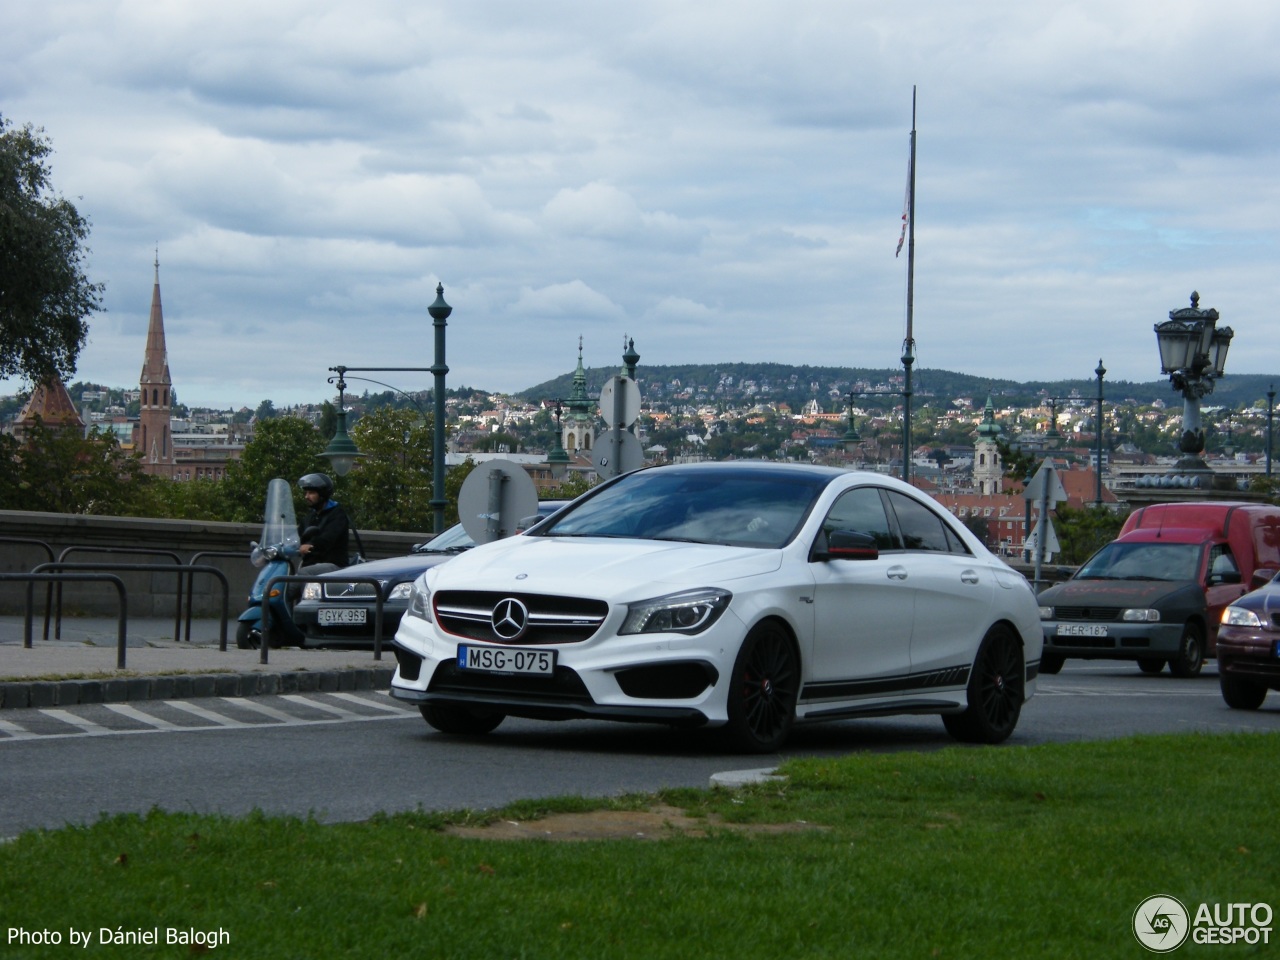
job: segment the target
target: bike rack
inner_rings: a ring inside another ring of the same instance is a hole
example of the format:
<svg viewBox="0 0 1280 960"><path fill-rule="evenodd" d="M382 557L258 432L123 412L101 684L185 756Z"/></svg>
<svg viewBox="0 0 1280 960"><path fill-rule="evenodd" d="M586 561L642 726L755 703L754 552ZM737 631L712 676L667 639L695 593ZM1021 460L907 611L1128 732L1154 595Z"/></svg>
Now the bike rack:
<svg viewBox="0 0 1280 960"><path fill-rule="evenodd" d="M194 597L194 570L186 574L186 584L187 602L185 614L185 641L190 643L191 635L191 624L193 615ZM249 554L245 551L203 551L193 554L186 566L191 567L203 558L234 558L245 559Z"/></svg>
<svg viewBox="0 0 1280 960"><path fill-rule="evenodd" d="M37 546L43 549L51 562L56 558L53 548L45 541L30 538L2 536L0 542ZM43 639L48 641L49 635L50 613L54 586L51 581L46 587L46 591L43 632Z"/></svg>
<svg viewBox="0 0 1280 960"><path fill-rule="evenodd" d="M166 564L86 563L85 564L56 561L39 565L32 570L32 574L41 573L45 571L75 571L112 570L124 572L163 572L175 569ZM220 631L219 650L225 652L227 648L227 627L229 612L229 583L225 574L217 567L206 565L187 565L177 569L180 578L186 573L209 573L221 581L223 597ZM174 641L180 641L180 634L177 634Z"/></svg>
<svg viewBox="0 0 1280 960"><path fill-rule="evenodd" d="M66 572L42 573L34 572L24 574L0 573L0 581L28 582L27 603L24 621L24 648L32 650L32 588L35 582L58 583L73 581L111 582L117 590L119 601L117 632L117 669L126 669L126 643L127 597L124 582L120 577L104 573L84 573ZM225 624L224 620L224 646L225 642Z"/></svg>
<svg viewBox="0 0 1280 960"><path fill-rule="evenodd" d="M316 575L283 575L272 578L265 584L261 606L262 612L261 625L260 664L268 664L268 658L271 590L278 583L307 583L316 580ZM345 581L372 584L375 589L374 660L381 660L381 646L384 598L380 580L374 577L344 576Z"/></svg>
<svg viewBox="0 0 1280 960"><path fill-rule="evenodd" d="M77 551L111 553L125 553L158 556L166 556L172 559L176 565L181 566L182 561L178 554L172 551L158 549L130 547L72 545L66 548L58 555L57 562L62 562L69 555ZM183 592L183 583L182 574L178 572L177 593L175 612L175 641L179 641ZM57 589L55 631L55 639L60 639L60 632L62 613L62 597L61 584ZM169 569L161 565L160 570Z"/></svg>

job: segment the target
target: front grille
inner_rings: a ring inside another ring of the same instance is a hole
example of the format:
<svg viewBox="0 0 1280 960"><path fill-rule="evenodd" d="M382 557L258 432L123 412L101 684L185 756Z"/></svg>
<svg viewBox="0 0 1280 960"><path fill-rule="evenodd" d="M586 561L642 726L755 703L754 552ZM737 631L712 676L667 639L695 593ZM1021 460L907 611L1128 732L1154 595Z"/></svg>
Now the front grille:
<svg viewBox="0 0 1280 960"><path fill-rule="evenodd" d="M427 691L435 695L458 694L476 694L519 699L523 701L539 701L547 703L592 704L592 699L578 674L568 667L557 666L551 677L510 674L490 674L459 670L455 659L439 662Z"/></svg>
<svg viewBox="0 0 1280 960"><path fill-rule="evenodd" d="M349 600L358 598L372 600L375 596L375 585L370 583L358 582L328 581L319 581L322 585L324 600Z"/></svg>
<svg viewBox="0 0 1280 960"><path fill-rule="evenodd" d="M1122 608L1110 607L1081 607L1057 606L1055 609L1056 619L1062 621L1114 622L1119 620Z"/></svg>
<svg viewBox="0 0 1280 960"><path fill-rule="evenodd" d="M594 635L608 614L608 604L603 601L571 597L479 591L455 591L442 591L433 598L436 621L442 629L454 635L478 641L524 645L560 644L585 641ZM494 608L508 600L518 601L528 612L527 628L518 637L501 637L493 628Z"/></svg>

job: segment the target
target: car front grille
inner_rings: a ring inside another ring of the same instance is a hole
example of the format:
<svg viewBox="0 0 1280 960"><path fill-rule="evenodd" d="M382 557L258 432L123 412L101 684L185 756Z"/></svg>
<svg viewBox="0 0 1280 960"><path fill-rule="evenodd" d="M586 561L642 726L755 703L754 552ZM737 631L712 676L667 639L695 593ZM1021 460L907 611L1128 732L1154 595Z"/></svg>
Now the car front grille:
<svg viewBox="0 0 1280 960"><path fill-rule="evenodd" d="M1060 621L1112 622L1119 620L1121 608L1113 607L1082 607L1056 606L1055 611L1055 618Z"/></svg>
<svg viewBox="0 0 1280 960"><path fill-rule="evenodd" d="M593 702L579 675L569 667L557 666L552 676L498 675L459 670L455 660L446 660L439 663L428 687L428 692L435 695L484 696L516 699L527 702L569 705L588 705Z"/></svg>
<svg viewBox="0 0 1280 960"><path fill-rule="evenodd" d="M325 600L336 601L361 599L373 601L375 595L375 585L367 582L349 582L333 580L321 580L323 595Z"/></svg>
<svg viewBox="0 0 1280 960"><path fill-rule="evenodd" d="M507 593L488 591L454 591L442 591L433 598L436 620L441 628L454 635L478 641L524 645L561 644L585 641L594 635L608 614L608 604L603 601L571 597ZM495 630L495 611L509 601L514 601L523 609L524 631L515 635L509 628L504 636Z"/></svg>

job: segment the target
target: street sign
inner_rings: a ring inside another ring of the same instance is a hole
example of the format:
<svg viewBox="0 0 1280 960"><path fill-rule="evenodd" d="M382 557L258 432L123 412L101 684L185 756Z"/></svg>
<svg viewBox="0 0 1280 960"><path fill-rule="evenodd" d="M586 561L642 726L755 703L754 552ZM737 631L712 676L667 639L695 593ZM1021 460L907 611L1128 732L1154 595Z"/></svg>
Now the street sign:
<svg viewBox="0 0 1280 960"><path fill-rule="evenodd" d="M592 452L593 460L597 473L602 477L608 478L635 470L643 465L643 450L638 438L625 430L615 429L606 432L597 438L595 447Z"/></svg>
<svg viewBox="0 0 1280 960"><path fill-rule="evenodd" d="M464 529L475 543L482 544L515 534L519 521L538 512L538 496L533 481L522 467L510 460L496 459L477 466L466 478L459 492L458 505L460 519Z"/></svg>
<svg viewBox="0 0 1280 960"><path fill-rule="evenodd" d="M1061 551L1061 546L1055 531L1050 517L1046 516L1039 520L1027 541L1024 547L1033 555L1052 561L1052 557ZM1039 552L1039 546L1042 535L1044 539L1044 548L1043 553Z"/></svg>
<svg viewBox="0 0 1280 960"><path fill-rule="evenodd" d="M629 378L615 375L604 384L601 390L599 402L599 413L611 429L616 426L626 427L635 422L639 415L641 406L641 396L638 384Z"/></svg>
<svg viewBox="0 0 1280 960"><path fill-rule="evenodd" d="M1051 509L1056 503L1068 500L1065 490L1056 470L1049 461L1045 460L1031 480L1024 491L1024 499L1034 502L1047 502Z"/></svg>

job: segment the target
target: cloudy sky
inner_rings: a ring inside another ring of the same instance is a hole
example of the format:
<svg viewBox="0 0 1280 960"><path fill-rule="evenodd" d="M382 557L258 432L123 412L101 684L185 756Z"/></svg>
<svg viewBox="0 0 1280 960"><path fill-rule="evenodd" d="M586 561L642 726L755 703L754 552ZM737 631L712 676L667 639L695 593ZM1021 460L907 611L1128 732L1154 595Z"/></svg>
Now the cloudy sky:
<svg viewBox="0 0 1280 960"><path fill-rule="evenodd" d="M1262 0L998 0L889 4L879 0L538 0L221 0L48 0L7 10L0 38L0 115L44 128L53 145L53 182L92 222L89 277L106 284L105 312L94 316L76 377L121 387L138 382L157 248L170 366L180 400L210 407L317 401L329 395L328 366L431 366L434 346L427 308L440 282L454 311L448 326L449 384L516 391L573 369L580 335L587 366L617 366L629 335L645 364L751 361L897 367L906 330L907 254L895 258L907 176L913 85L919 90L914 312L917 366L1016 379L1089 378L1101 356L1112 379L1159 379L1153 327L1197 291L1237 331L1227 373L1280 373L1280 5ZM430 387L429 373L373 375L410 390Z"/></svg>

